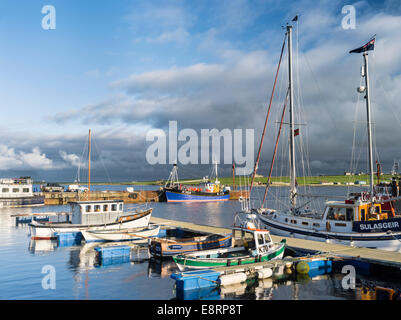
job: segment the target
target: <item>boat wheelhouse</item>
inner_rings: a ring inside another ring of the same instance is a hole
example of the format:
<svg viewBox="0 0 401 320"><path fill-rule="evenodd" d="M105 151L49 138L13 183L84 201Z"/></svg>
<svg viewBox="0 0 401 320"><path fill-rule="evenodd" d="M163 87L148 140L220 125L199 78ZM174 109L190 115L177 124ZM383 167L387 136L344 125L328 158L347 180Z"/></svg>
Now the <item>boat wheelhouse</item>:
<svg viewBox="0 0 401 320"><path fill-rule="evenodd" d="M31 177L21 177L19 178L6 178L0 179L0 207L18 207L33 206L44 205L44 195L35 194L33 190L33 182Z"/></svg>

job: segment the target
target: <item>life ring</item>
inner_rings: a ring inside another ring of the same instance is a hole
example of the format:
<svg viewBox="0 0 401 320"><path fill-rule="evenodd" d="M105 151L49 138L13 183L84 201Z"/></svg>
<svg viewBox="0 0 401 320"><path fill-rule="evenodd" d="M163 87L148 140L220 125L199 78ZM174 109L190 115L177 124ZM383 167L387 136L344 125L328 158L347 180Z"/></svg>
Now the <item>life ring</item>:
<svg viewBox="0 0 401 320"><path fill-rule="evenodd" d="M331 230L331 226L329 221L327 221L326 224L326 231L330 231Z"/></svg>
<svg viewBox="0 0 401 320"><path fill-rule="evenodd" d="M62 194L61 193L57 196L60 198L62 198Z"/></svg>
<svg viewBox="0 0 401 320"><path fill-rule="evenodd" d="M55 194L51 194L51 198L55 198Z"/></svg>

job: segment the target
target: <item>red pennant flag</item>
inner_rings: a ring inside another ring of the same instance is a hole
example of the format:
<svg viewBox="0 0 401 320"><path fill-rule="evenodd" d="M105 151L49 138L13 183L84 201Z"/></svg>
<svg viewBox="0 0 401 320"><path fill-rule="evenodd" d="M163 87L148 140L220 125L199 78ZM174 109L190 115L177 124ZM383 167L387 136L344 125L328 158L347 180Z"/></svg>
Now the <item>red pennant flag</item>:
<svg viewBox="0 0 401 320"><path fill-rule="evenodd" d="M295 129L294 132L294 136L300 135L299 134L299 129Z"/></svg>

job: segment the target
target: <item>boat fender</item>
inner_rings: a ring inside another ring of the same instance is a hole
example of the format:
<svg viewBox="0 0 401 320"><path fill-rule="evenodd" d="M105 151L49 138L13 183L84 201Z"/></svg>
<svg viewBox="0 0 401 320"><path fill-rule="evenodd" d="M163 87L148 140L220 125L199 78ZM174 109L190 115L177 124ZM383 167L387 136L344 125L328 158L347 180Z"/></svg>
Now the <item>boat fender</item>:
<svg viewBox="0 0 401 320"><path fill-rule="evenodd" d="M51 198L55 198L55 194L51 194Z"/></svg>
<svg viewBox="0 0 401 320"><path fill-rule="evenodd" d="M219 280L220 286L225 286L233 284L241 283L246 281L247 279L247 278L246 274L241 272L242 273L237 273L233 274L225 275L220 276Z"/></svg>
<svg viewBox="0 0 401 320"><path fill-rule="evenodd" d="M258 279L270 278L272 276L273 272L271 268L264 268L259 270L258 269L257 276L258 274Z"/></svg>
<svg viewBox="0 0 401 320"><path fill-rule="evenodd" d="M329 221L327 221L326 224L326 230L329 231L331 230L331 226Z"/></svg>
<svg viewBox="0 0 401 320"><path fill-rule="evenodd" d="M62 198L62 194L61 193L57 196L60 198Z"/></svg>

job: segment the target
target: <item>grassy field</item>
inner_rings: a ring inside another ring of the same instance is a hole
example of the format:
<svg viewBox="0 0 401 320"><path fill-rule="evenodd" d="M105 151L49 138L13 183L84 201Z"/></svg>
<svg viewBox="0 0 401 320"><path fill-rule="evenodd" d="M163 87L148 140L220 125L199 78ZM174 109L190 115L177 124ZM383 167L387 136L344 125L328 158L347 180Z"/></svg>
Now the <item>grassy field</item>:
<svg viewBox="0 0 401 320"><path fill-rule="evenodd" d="M337 175L331 176L323 176L301 177L297 178L298 185L325 185L330 184L339 185L344 185L347 183L354 183L357 181L365 181L367 186L370 180L368 175L355 175L353 176ZM165 180L158 180L156 181L141 181L109 182L93 182L92 185L164 185ZM272 177L271 180L272 185L277 184L285 184L290 182L289 177ZM222 185L233 185L233 177L220 177L219 179ZM242 177L236 176L235 179L235 185L245 185L247 180L250 182L250 177L246 180ZM254 179L256 184L265 184L267 181L267 177L258 177ZM390 182L392 177L389 173L381 176L381 182ZM185 185L188 181L193 181L193 179L186 180L184 179L179 181ZM58 182L64 185L73 184L72 182ZM377 183L377 179L375 175L375 183ZM44 184L41 182L34 182L40 184ZM82 185L86 185L83 181Z"/></svg>
<svg viewBox="0 0 401 320"><path fill-rule="evenodd" d="M297 178L298 185L320 185L333 184L337 185L339 184L344 185L347 183L354 183L357 181L365 181L368 186L370 180L369 175L356 175L352 176L338 175L334 175L332 176L323 176L301 177ZM289 177L271 177L271 184L289 183L290 181ZM149 185L162 184L164 181L140 181L133 183L128 183L126 184ZM222 185L233 185L233 177L220 177L219 179ZM256 183L266 184L267 180L267 177L259 177L254 179ZM387 182L391 182L391 174L383 175L380 180L382 182L386 181ZM235 177L235 184L244 184L245 181L243 177ZM185 184L187 180L180 180L181 183ZM377 183L377 179L375 176L375 183ZM250 178L247 180L250 181Z"/></svg>

